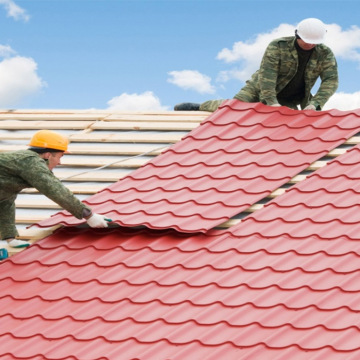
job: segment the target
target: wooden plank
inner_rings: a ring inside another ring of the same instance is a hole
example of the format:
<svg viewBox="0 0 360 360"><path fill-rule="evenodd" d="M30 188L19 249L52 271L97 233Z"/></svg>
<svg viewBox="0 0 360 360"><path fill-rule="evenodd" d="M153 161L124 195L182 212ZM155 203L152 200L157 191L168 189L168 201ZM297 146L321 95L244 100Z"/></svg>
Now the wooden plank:
<svg viewBox="0 0 360 360"><path fill-rule="evenodd" d="M19 235L18 237L19 239L28 241L32 244L36 243L39 240L51 235L57 228L61 226L62 225L58 225L51 228L39 228L35 227L28 229L19 229ZM20 248L18 249L7 246L4 248L7 248L9 256L11 256L19 253L26 250L28 248Z"/></svg>
<svg viewBox="0 0 360 360"><path fill-rule="evenodd" d="M147 133L115 133L111 134L93 133L86 134L82 133L83 134L74 134L69 137L71 141L76 142L108 142L115 143L119 142L124 143L137 143L135 142L144 143L175 143L181 140L185 135L184 133L179 134L167 133L155 133L151 134Z"/></svg>
<svg viewBox="0 0 360 360"><path fill-rule="evenodd" d="M58 209L62 209L60 206L51 200L47 198L41 198L40 195L38 200L37 198L35 202L34 199L28 199L23 197L21 198L17 198L15 202L16 208L31 209L53 209L51 210Z"/></svg>
<svg viewBox="0 0 360 360"><path fill-rule="evenodd" d="M198 127L198 123L174 122L175 123L167 122L143 122L133 121L129 122L123 121L110 122L98 121L91 124L91 129L96 130L124 130L147 131L151 130L160 131L190 131Z"/></svg>
<svg viewBox="0 0 360 360"><path fill-rule="evenodd" d="M77 172L71 172L73 173L58 171L57 170L56 175L59 179L66 180L70 178L72 182L80 182L78 181L87 182L115 182L122 178L131 173L131 170L126 172L126 170L115 172L110 173L105 171L93 171L82 173L81 171Z"/></svg>
<svg viewBox="0 0 360 360"><path fill-rule="evenodd" d="M104 114L104 116L110 115L111 114L115 112L103 109L12 109L10 110L0 110L0 114L31 114L29 115L38 114L52 115L55 114L91 114L91 116L94 114Z"/></svg>
<svg viewBox="0 0 360 360"><path fill-rule="evenodd" d="M229 220L217 226L217 228L229 228L233 226L238 225L241 221L241 219L229 219Z"/></svg>
<svg viewBox="0 0 360 360"><path fill-rule="evenodd" d="M136 146L132 146L135 144L121 143L115 145L107 144L102 144L110 146L101 146L101 144L97 144L97 146L92 146L89 144L83 144L79 143L74 146L70 143L69 148L71 155L128 155L133 156L148 153L148 155L157 155L166 150L169 146L161 147L163 146L156 146L156 144L136 144ZM13 151L22 150L28 148L22 145L18 145L0 144L0 152Z"/></svg>
<svg viewBox="0 0 360 360"><path fill-rule="evenodd" d="M294 183L298 183L305 180L306 179L308 175L298 175L294 176L291 180L290 178L289 183L293 184Z"/></svg>
<svg viewBox="0 0 360 360"><path fill-rule="evenodd" d="M64 184L67 188L75 194L78 195L90 195L94 194L107 187L107 186L102 183L98 183L93 185L82 184L76 183L66 183L68 184ZM36 189L32 188L28 188L21 191L21 193L28 194L35 194L39 192Z"/></svg>
<svg viewBox="0 0 360 360"><path fill-rule="evenodd" d="M336 148L329 152L327 156L332 157L336 157L345 153L350 149L338 148Z"/></svg>
<svg viewBox="0 0 360 360"><path fill-rule="evenodd" d="M360 136L354 136L350 138L345 142L345 144L356 145L360 144Z"/></svg>
<svg viewBox="0 0 360 360"><path fill-rule="evenodd" d="M82 130L88 128L95 122L91 121L72 121L69 123L62 121L35 121L31 120L31 121L7 120L3 120L5 121L0 121L0 129L7 130L38 130L42 129L53 130Z"/></svg>
<svg viewBox="0 0 360 360"><path fill-rule="evenodd" d="M244 210L245 213L252 213L259 210L263 208L264 205L262 204L256 204L258 203L254 204L247 209Z"/></svg>
<svg viewBox="0 0 360 360"><path fill-rule="evenodd" d="M0 113L0 120L10 120L33 121L40 121L38 120L47 121L79 121L81 120L86 121L90 121L101 120L109 114L104 114L88 113L80 114L58 113L52 113L54 114L46 113L45 114L39 113L16 113L12 112L10 113Z"/></svg>
<svg viewBox="0 0 360 360"><path fill-rule="evenodd" d="M64 130L69 129L85 129L89 127L99 130L127 130L146 131L150 130L161 131L190 131L197 127L200 122L158 122L154 121L150 122L128 121L115 121L111 122L97 121L72 120L70 123L63 120L52 120L54 121L36 119L27 121L21 120L2 120L0 123L0 129L7 130L18 130L41 129L60 129Z"/></svg>
<svg viewBox="0 0 360 360"><path fill-rule="evenodd" d="M281 195L285 193L287 189L285 188L279 188L275 190L270 194L269 195L270 198L276 198L276 197Z"/></svg>
<svg viewBox="0 0 360 360"><path fill-rule="evenodd" d="M98 158L94 159L82 157L83 158L76 158L69 156L64 156L61 160L62 166L69 166L82 168L85 167L92 168L96 168L108 165L110 165L106 167L113 168L138 168L148 162L152 160L151 158L139 158L141 157L134 158L130 157L116 160L117 159L105 159L107 158L100 159Z"/></svg>
<svg viewBox="0 0 360 360"><path fill-rule="evenodd" d="M49 218L49 215L44 214L44 215L31 212L28 212L28 214L24 214L16 215L16 224L24 224L31 225L37 223L41 221Z"/></svg>
<svg viewBox="0 0 360 360"><path fill-rule="evenodd" d="M77 142L100 143L102 142L107 143L170 143L175 143L181 140L185 134L159 133L152 134L140 133L105 134L97 133L89 133L91 134L84 133L74 134L69 136L70 142ZM6 134L0 134L0 140L4 140L8 141L13 140L29 140L31 136L21 133L10 133Z"/></svg>
<svg viewBox="0 0 360 360"><path fill-rule="evenodd" d="M158 113L153 114L149 113L137 113L127 114L123 113L119 114L112 114L106 117L104 120L109 121L145 121L168 122L194 122L198 123L202 121L208 117L210 113L206 112L202 112L198 111L199 112L180 112Z"/></svg>
<svg viewBox="0 0 360 360"><path fill-rule="evenodd" d="M152 115L157 116L178 116L182 114L188 115L192 114L193 115L207 115L211 114L210 112L202 111L185 111L163 110L151 110L135 111L113 110L108 109L110 110L104 110L109 112L109 115L131 115L135 116L139 115L150 116Z"/></svg>
<svg viewBox="0 0 360 360"><path fill-rule="evenodd" d="M327 161L316 161L311 164L310 165L306 170L309 170L314 171L318 170L324 166L329 162Z"/></svg>
<svg viewBox="0 0 360 360"><path fill-rule="evenodd" d="M50 235L51 234L58 228L62 226L63 225L55 225L55 226L48 228L39 228L35 226L27 229L20 229L18 230L19 234L18 238L22 239L23 240L27 240L32 242L36 242L35 241L43 238Z"/></svg>

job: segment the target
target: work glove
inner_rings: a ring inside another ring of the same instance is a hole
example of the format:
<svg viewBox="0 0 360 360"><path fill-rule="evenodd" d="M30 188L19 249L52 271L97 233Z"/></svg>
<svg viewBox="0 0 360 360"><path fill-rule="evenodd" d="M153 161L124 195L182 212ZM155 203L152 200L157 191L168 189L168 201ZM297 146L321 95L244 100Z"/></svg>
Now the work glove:
<svg viewBox="0 0 360 360"><path fill-rule="evenodd" d="M16 239L7 239L7 242L10 247L15 248L24 248L30 246L30 243L27 241Z"/></svg>
<svg viewBox="0 0 360 360"><path fill-rule="evenodd" d="M303 109L305 110L316 110L316 107L314 105L310 104Z"/></svg>
<svg viewBox="0 0 360 360"><path fill-rule="evenodd" d="M88 225L93 228L107 228L108 226L108 222L112 221L110 220L112 219L108 219L104 216L100 214L94 213L86 220Z"/></svg>
<svg viewBox="0 0 360 360"><path fill-rule="evenodd" d="M275 103L269 106L276 107L282 106L282 105L278 103Z"/></svg>

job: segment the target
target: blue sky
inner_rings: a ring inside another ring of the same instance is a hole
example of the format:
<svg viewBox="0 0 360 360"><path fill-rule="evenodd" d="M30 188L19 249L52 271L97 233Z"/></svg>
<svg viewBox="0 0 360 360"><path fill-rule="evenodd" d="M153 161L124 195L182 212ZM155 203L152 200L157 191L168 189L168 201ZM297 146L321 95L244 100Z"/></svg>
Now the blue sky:
<svg viewBox="0 0 360 360"><path fill-rule="evenodd" d="M326 107L347 110L360 107L360 2L354 0L330 1L315 0L309 1L289 0L285 1L231 0L0 0L0 108L58 109L170 110L176 103L187 101L201 102L209 99L233 97L257 68L267 44L276 37L292 35L297 23L307 17L317 17L325 23L328 31L325 43L332 48L338 60L340 80L339 88Z"/></svg>

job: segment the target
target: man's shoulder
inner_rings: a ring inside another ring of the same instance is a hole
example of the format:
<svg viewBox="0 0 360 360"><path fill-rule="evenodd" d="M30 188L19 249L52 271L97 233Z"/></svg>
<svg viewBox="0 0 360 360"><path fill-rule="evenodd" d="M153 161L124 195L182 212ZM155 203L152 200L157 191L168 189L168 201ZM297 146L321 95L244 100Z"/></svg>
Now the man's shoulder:
<svg viewBox="0 0 360 360"><path fill-rule="evenodd" d="M289 44L293 44L295 40L295 37L293 36L289 36L287 37L283 37L277 38L271 41L270 44L285 43Z"/></svg>
<svg viewBox="0 0 360 360"><path fill-rule="evenodd" d="M36 160L41 159L36 153L30 150L16 150L18 151L5 152L1 153L0 156L0 160L3 160L7 162L10 161L19 161L28 159L37 161Z"/></svg>
<svg viewBox="0 0 360 360"><path fill-rule="evenodd" d="M33 151L26 149L22 150L18 150L13 152L14 157L25 158L33 158L37 159L39 158L38 154Z"/></svg>
<svg viewBox="0 0 360 360"><path fill-rule="evenodd" d="M321 52L332 52L332 50L326 45L322 43L317 45L316 45L315 49Z"/></svg>
<svg viewBox="0 0 360 360"><path fill-rule="evenodd" d="M283 49L290 50L294 48L295 37L293 36L289 36L291 37L285 37L277 38L271 41L268 46L268 50L274 49Z"/></svg>

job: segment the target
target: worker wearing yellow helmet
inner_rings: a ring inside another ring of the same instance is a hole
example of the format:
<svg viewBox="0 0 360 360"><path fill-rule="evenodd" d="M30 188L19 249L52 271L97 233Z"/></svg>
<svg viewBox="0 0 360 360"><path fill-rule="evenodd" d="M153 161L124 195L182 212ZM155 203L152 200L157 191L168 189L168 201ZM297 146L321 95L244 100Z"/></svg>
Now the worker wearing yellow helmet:
<svg viewBox="0 0 360 360"><path fill-rule="evenodd" d="M103 215L92 213L91 209L75 197L71 191L65 187L57 177L53 174L52 170L61 163L61 158L68 149L68 139L64 136L58 133L48 130L40 130L34 134L30 141L28 149L10 152L0 153L0 239L7 241L9 246L16 248L29 246L31 243L16 238L18 234L15 224L15 199L22 189L33 187L79 219L85 218L89 226L97 228L103 228L108 226L108 221Z"/></svg>

